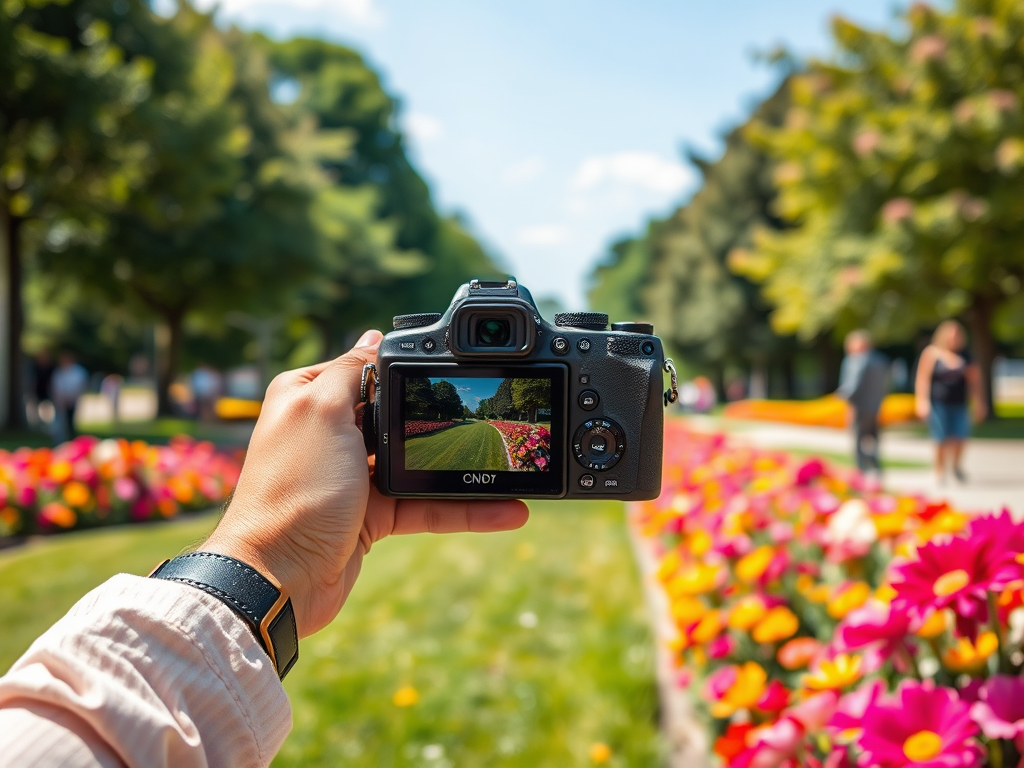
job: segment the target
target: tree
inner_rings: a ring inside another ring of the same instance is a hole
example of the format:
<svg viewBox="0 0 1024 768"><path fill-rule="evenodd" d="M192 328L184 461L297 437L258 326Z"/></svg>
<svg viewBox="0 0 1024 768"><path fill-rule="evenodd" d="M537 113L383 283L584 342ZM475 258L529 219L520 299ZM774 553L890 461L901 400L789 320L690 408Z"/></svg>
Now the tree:
<svg viewBox="0 0 1024 768"><path fill-rule="evenodd" d="M183 3L167 22L133 38L134 54L148 56L155 62L151 96L124 122L123 133L150 147L145 180L121 209L108 217L103 237L97 243L87 237L49 242L40 254L47 269L75 279L107 305L132 307L141 315L157 316L167 334L158 381L159 410L163 415L172 410L168 391L178 374L186 317L204 313L218 320L229 310L243 310L264 315L283 310L294 289L318 271L321 241L310 213L315 203L319 169L291 150L288 120L271 101L268 92L269 72L260 54L239 31L220 33L210 17Z"/></svg>
<svg viewBox="0 0 1024 768"><path fill-rule="evenodd" d="M511 391L512 403L515 410L528 412L527 421L536 423L538 409L547 409L551 408L550 397L550 383L547 379L529 378L517 378L512 380Z"/></svg>
<svg viewBox="0 0 1024 768"><path fill-rule="evenodd" d="M510 419L515 417L515 409L513 405L511 389L513 380L510 378L505 378L499 385L494 395L489 400L489 409L493 415L492 418L501 419Z"/></svg>
<svg viewBox="0 0 1024 768"><path fill-rule="evenodd" d="M436 411L438 420L457 420L463 415L463 405L457 389L451 382L443 380L434 383L432 388L436 404Z"/></svg>
<svg viewBox="0 0 1024 768"><path fill-rule="evenodd" d="M437 410L437 400L429 379L409 377L405 382L405 408L406 418L412 420L432 420L436 418Z"/></svg>
<svg viewBox="0 0 1024 768"><path fill-rule="evenodd" d="M38 239L55 217L62 217L66 227L73 224L94 235L101 222L100 214L125 202L140 175L143 147L117 138L122 121L147 95L150 62L140 57L127 57L112 39L113 23L146 27L152 14L142 0L124 0L114 12L109 3L93 0L6 2L0 4L0 212L7 287L7 337L5 362L8 424L16 428L25 425L22 356L23 305L22 288L28 239ZM48 236L61 238L61 229L50 230Z"/></svg>
<svg viewBox="0 0 1024 768"><path fill-rule="evenodd" d="M763 282L766 297L776 306L771 319L776 329L809 338L829 330L868 325L881 340L906 338L946 317L962 317L971 329L973 352L982 370L989 406L996 328L1020 340L1023 329L1012 320L1022 303L1020 286L1024 276L1024 55L1019 43L1024 35L1024 5L990 0L957 0L947 12L916 3L904 14L901 34L868 31L841 17L832 24L838 52L834 60L811 62L807 72L793 79L793 107L782 127L762 126L751 134L779 163L775 177L780 190L777 212L793 225L790 229L760 232L751 251L737 253L733 264L745 275Z"/></svg>

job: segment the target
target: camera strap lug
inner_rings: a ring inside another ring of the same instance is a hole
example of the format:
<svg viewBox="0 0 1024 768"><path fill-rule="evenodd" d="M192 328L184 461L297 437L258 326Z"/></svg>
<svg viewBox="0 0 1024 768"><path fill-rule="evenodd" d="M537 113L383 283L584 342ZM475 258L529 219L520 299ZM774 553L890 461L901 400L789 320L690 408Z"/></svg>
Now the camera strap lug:
<svg viewBox="0 0 1024 768"><path fill-rule="evenodd" d="M367 403L370 396L370 391L369 387L372 375L372 383L376 388L377 382L377 371L374 363L366 363L363 367L361 378L360 391L360 403Z"/></svg>
<svg viewBox="0 0 1024 768"><path fill-rule="evenodd" d="M677 401L678 397L678 381L677 372L672 358L665 358L663 365L664 370L670 374L670 388L664 392L664 401L665 407Z"/></svg>

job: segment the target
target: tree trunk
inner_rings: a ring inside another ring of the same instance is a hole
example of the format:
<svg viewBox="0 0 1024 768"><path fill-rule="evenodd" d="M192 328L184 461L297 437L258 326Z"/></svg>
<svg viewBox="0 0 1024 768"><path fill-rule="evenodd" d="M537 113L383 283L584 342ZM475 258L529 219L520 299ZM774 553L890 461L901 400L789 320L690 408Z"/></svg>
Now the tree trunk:
<svg viewBox="0 0 1024 768"><path fill-rule="evenodd" d="M796 395L796 391L795 360L793 354L785 353L778 362L778 366L781 374L783 398L790 400L795 399Z"/></svg>
<svg viewBox="0 0 1024 768"><path fill-rule="evenodd" d="M174 415L172 400L170 394L170 389L177 377L179 372L181 352L183 337L183 321L184 311L176 310L164 314L167 331L167 343L165 353L160 363L157 380L158 415L165 417Z"/></svg>
<svg viewBox="0 0 1024 768"><path fill-rule="evenodd" d="M821 335L816 342L816 349L818 354L820 369L820 394L824 396L834 392L839 387L839 373L841 358L839 350L827 335Z"/></svg>
<svg viewBox="0 0 1024 768"><path fill-rule="evenodd" d="M727 403L727 397L725 375L725 364L721 362L713 364L712 373L712 381L716 394L717 403Z"/></svg>
<svg viewBox="0 0 1024 768"><path fill-rule="evenodd" d="M993 369L996 352L996 345L992 328L993 304L986 298L975 296L967 316L972 338L972 356L979 369L981 381L981 392L989 419L994 418Z"/></svg>
<svg viewBox="0 0 1024 768"><path fill-rule="evenodd" d="M6 428L13 431L27 430L27 424L24 387L24 356L22 351L23 315L22 289L23 285L23 268L20 233L24 219L7 213L6 220L7 282L8 286L6 371L8 379L7 388Z"/></svg>

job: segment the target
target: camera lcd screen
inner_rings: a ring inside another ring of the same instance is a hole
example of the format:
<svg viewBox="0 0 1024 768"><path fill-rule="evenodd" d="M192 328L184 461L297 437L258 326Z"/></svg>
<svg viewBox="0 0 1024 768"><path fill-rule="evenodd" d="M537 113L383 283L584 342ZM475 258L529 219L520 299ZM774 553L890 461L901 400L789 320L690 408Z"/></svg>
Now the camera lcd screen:
<svg viewBox="0 0 1024 768"><path fill-rule="evenodd" d="M551 383L549 379L521 377L489 378L452 376L448 377L410 377L405 380L404 409L405 469L416 470L549 471L551 459Z"/></svg>
<svg viewBox="0 0 1024 768"><path fill-rule="evenodd" d="M441 365L392 365L392 436L402 438L391 442L392 480L405 492L443 492L461 494L557 495L563 491L564 462L565 366L491 366Z"/></svg>

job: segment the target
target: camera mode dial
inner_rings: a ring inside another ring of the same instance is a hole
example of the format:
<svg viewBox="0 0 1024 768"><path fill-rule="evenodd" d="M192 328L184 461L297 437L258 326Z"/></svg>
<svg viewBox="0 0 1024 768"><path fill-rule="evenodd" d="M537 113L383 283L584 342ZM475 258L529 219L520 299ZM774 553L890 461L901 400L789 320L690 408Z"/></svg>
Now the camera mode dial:
<svg viewBox="0 0 1024 768"><path fill-rule="evenodd" d="M654 331L654 324L643 322L617 322L612 324L612 330L617 332L636 333L640 334L653 335Z"/></svg>
<svg viewBox="0 0 1024 768"><path fill-rule="evenodd" d="M625 435L615 422L604 419L595 419L586 422L576 430L573 440L573 451L577 461L586 468L598 471L603 471L611 468L621 459L626 449Z"/></svg>
<svg viewBox="0 0 1024 768"><path fill-rule="evenodd" d="M395 330L401 330L426 326L431 325L439 321L443 316L439 313L419 313L415 314L398 315L393 318L393 326Z"/></svg>
<svg viewBox="0 0 1024 768"><path fill-rule="evenodd" d="M577 328L587 330L604 331L607 327L609 318L607 314L595 312L568 312L566 313L557 313L554 318L556 326Z"/></svg>

